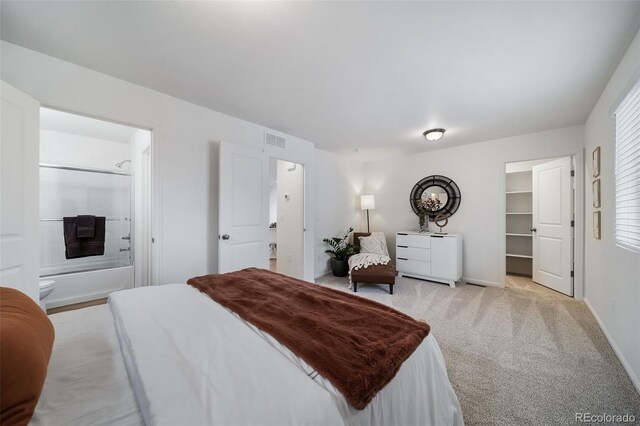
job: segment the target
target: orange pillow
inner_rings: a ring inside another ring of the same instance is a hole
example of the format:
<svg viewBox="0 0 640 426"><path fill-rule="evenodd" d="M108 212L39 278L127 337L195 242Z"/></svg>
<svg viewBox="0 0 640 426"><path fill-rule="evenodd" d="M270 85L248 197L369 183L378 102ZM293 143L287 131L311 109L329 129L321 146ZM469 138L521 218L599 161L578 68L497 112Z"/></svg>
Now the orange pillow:
<svg viewBox="0 0 640 426"><path fill-rule="evenodd" d="M18 425L27 425L32 416L43 387L54 340L54 329L52 324L41 308L29 297L17 290L0 286L0 422L1 426Z"/></svg>

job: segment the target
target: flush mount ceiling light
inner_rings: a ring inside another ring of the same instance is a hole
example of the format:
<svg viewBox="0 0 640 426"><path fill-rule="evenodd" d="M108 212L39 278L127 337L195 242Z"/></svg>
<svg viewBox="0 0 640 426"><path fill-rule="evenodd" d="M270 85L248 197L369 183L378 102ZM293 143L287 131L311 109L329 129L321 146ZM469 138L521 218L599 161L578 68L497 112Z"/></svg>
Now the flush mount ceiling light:
<svg viewBox="0 0 640 426"><path fill-rule="evenodd" d="M441 128L437 128L435 129L431 129L424 132L423 135L427 140L432 141L436 141L440 139L444 135L445 131L446 130Z"/></svg>

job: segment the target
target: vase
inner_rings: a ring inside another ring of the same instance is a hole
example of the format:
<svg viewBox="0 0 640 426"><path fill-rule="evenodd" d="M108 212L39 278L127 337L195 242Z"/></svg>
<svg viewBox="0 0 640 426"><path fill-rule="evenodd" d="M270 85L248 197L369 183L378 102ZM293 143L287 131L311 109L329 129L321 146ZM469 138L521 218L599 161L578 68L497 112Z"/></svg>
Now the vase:
<svg viewBox="0 0 640 426"><path fill-rule="evenodd" d="M349 271L348 261L344 260L338 260L334 258L332 258L330 262L332 271L334 276L339 277L344 277L348 275Z"/></svg>
<svg viewBox="0 0 640 426"><path fill-rule="evenodd" d="M422 232L427 232L429 231L428 226L428 216L426 212L422 212L418 214L419 220L419 232L424 233Z"/></svg>

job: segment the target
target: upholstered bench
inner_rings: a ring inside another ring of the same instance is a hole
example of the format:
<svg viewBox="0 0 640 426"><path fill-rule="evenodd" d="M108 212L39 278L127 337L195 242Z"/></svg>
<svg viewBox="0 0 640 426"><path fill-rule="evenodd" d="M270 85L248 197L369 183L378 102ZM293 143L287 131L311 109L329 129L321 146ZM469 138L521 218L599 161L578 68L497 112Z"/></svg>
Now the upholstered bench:
<svg viewBox="0 0 640 426"><path fill-rule="evenodd" d="M395 278L397 273L390 261L387 265L372 265L364 268L351 271L351 279L353 286L354 292L357 292L358 283L383 284L389 284L389 293L393 295L393 288L395 284ZM370 233L353 233L353 243L356 248L360 249L360 242L359 237L365 237L370 235Z"/></svg>

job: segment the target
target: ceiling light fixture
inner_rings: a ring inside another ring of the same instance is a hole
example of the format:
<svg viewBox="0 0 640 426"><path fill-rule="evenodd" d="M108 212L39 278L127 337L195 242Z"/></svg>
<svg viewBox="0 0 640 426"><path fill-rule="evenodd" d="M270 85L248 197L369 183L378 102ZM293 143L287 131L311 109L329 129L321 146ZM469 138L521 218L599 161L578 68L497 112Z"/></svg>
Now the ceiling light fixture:
<svg viewBox="0 0 640 426"><path fill-rule="evenodd" d="M444 135L445 131L446 130L441 128L437 128L435 129L431 129L424 132L423 135L427 140L432 141L436 141L440 139Z"/></svg>

